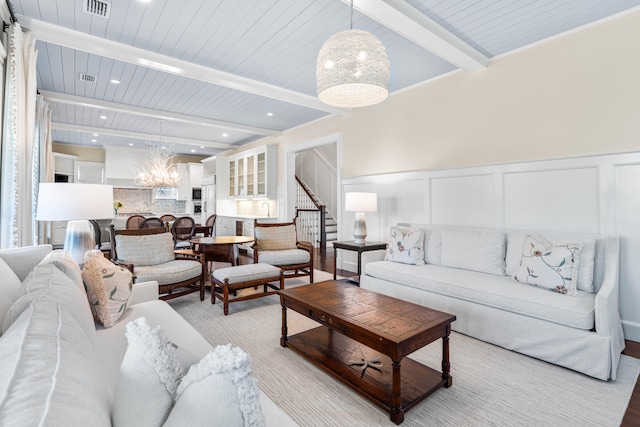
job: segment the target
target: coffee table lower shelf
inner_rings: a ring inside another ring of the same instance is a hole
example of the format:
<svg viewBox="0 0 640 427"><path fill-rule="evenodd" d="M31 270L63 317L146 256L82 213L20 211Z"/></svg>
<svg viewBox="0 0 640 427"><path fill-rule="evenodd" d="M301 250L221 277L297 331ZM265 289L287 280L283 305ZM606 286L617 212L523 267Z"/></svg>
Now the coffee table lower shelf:
<svg viewBox="0 0 640 427"><path fill-rule="evenodd" d="M390 358L344 335L325 326L319 327L290 336L286 339L286 346L349 386L387 411L392 412L392 363ZM448 381L442 378L442 372L437 371L409 358L404 358L401 362L401 389L402 411L407 411L439 388L447 385ZM369 366L362 375L361 366L351 364L355 361L360 362L363 357L369 361L379 357L383 367L379 370Z"/></svg>

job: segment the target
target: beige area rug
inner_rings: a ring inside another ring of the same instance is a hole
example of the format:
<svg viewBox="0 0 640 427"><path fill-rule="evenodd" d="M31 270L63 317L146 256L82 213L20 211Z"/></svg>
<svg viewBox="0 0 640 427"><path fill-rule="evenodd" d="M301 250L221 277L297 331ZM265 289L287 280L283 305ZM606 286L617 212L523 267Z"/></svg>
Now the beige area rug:
<svg viewBox="0 0 640 427"><path fill-rule="evenodd" d="M452 388L440 389L405 414L404 426L619 426L640 370L640 360L622 356L616 382L605 382L458 334L453 332L450 340ZM213 344L233 343L251 354L253 370L262 390L302 426L394 426L387 413L290 350L280 346L281 309L277 295L231 304L229 316L224 316L219 302L212 306L208 297L201 303L196 293L170 301L171 305ZM441 359L441 345L439 340L409 356L438 370ZM317 323L289 310L288 325L291 334L315 327ZM286 287L307 284L306 279L287 279ZM331 279L330 274L316 271L316 281Z"/></svg>

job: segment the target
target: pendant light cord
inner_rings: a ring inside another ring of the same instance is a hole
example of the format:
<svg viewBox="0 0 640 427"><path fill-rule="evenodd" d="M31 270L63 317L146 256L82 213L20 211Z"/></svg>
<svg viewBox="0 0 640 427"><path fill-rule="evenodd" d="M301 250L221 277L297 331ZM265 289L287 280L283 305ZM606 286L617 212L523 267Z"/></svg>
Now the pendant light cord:
<svg viewBox="0 0 640 427"><path fill-rule="evenodd" d="M351 0L350 5L351 10L350 13L350 30L354 29L353 28L353 0Z"/></svg>

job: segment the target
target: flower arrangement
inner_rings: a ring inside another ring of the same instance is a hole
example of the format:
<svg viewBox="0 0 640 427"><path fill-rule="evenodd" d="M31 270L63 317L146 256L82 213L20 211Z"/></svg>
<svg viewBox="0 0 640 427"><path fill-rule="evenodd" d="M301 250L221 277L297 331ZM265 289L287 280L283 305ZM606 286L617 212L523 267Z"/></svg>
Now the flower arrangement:
<svg viewBox="0 0 640 427"><path fill-rule="evenodd" d="M122 202L118 200L115 200L113 204L114 208L115 215L117 216L118 214L118 209L119 209L124 206Z"/></svg>

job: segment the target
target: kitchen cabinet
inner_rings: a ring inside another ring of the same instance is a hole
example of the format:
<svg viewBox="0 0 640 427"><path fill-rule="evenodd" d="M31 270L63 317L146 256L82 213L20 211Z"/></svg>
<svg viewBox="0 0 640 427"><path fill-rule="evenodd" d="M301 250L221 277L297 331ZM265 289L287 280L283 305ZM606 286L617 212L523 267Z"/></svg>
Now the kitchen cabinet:
<svg viewBox="0 0 640 427"><path fill-rule="evenodd" d="M77 156L58 153L53 153L54 166L55 182L74 182L75 172L76 174L76 166Z"/></svg>
<svg viewBox="0 0 640 427"><path fill-rule="evenodd" d="M277 162L278 146L272 145L266 145L255 149L246 151L236 156L230 157L228 169L229 173L229 198L249 199L254 198L266 198L273 199L277 198Z"/></svg>
<svg viewBox="0 0 640 427"><path fill-rule="evenodd" d="M189 180L189 176L188 165L185 163L176 163L181 175L181 179L179 184L177 188L177 195L176 199L183 201L191 200L191 186Z"/></svg>
<svg viewBox="0 0 640 427"><path fill-rule="evenodd" d="M75 176L75 182L82 183L104 184L104 163L98 162L94 162L76 161Z"/></svg>
<svg viewBox="0 0 640 427"><path fill-rule="evenodd" d="M217 164L218 160L217 160L216 156L213 156L202 160L202 185L208 185L215 184L216 182Z"/></svg>
<svg viewBox="0 0 640 427"><path fill-rule="evenodd" d="M202 181L203 177L203 165L198 163L189 163L187 164L189 180L189 184L191 188L199 188L203 185Z"/></svg>
<svg viewBox="0 0 640 427"><path fill-rule="evenodd" d="M231 236L236 235L236 218L228 217L216 217L216 236Z"/></svg>

